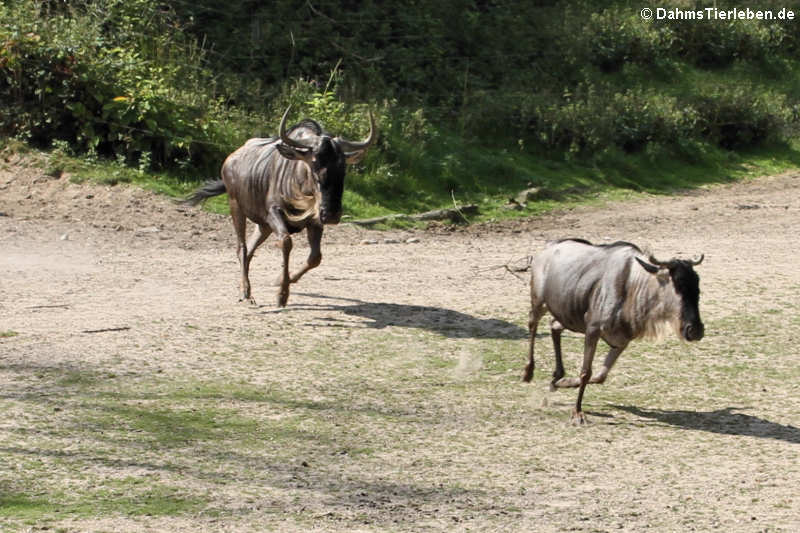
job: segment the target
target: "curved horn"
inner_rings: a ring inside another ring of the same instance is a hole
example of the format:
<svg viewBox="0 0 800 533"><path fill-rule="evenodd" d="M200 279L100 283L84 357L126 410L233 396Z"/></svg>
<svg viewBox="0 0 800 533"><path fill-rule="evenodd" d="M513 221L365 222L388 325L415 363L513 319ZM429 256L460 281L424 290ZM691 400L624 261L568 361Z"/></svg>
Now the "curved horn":
<svg viewBox="0 0 800 533"><path fill-rule="evenodd" d="M634 257L637 262L648 272L652 274L654 274L658 272L660 268L659 266L651 264L645 261L638 257Z"/></svg>
<svg viewBox="0 0 800 533"><path fill-rule="evenodd" d="M282 142L287 145L297 149L304 150L308 150L309 146L305 145L297 140L291 138L287 135L286 130L286 120L291 109L291 105L289 105L283 115L280 123L279 130L279 135Z"/></svg>
<svg viewBox="0 0 800 533"><path fill-rule="evenodd" d="M668 268L668 267L671 262L672 261L662 262L655 258L655 256L651 255L649 257L649 262L652 264L657 266L661 268Z"/></svg>
<svg viewBox="0 0 800 533"><path fill-rule="evenodd" d="M349 141L339 137L336 139L344 152L351 152L364 150L375 142L377 138L377 128L373 114L371 110L369 110L370 128L369 135L364 141L358 142Z"/></svg>
<svg viewBox="0 0 800 533"><path fill-rule="evenodd" d="M704 254L701 254L700 258L696 260L692 260L688 262L693 266L696 266L702 263L702 262L704 258Z"/></svg>

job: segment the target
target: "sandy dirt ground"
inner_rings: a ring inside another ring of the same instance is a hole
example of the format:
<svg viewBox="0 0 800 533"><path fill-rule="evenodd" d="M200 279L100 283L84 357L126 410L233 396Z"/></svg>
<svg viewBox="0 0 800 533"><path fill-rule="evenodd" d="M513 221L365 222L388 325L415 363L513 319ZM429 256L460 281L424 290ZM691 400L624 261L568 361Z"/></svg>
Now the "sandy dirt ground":
<svg viewBox="0 0 800 533"><path fill-rule="evenodd" d="M132 187L79 185L43 175L41 170L14 155L0 172L0 332L19 333L0 340L0 397L7 399L8 410L0 415L0 441L6 459L33 453L14 443L27 414L19 399L38 391L30 372L52 369L87 370L140 380L192 377L250 384L290 382L286 390L324 402L343 399L324 387L330 375L307 358L320 344L342 350L345 336L357 347L386 339L370 334L399 332L414 355L381 363L392 375L427 383L414 363L425 356L427 334L437 335L455 374L475 375L489 370L468 348L486 336L515 344L521 373L526 345L527 285L495 265L516 264L550 239L573 236L600 242L627 240L649 248L660 258L706 256L701 267L701 310L707 323L732 321L796 301L800 285L797 248L800 217L800 173L796 172L669 195L636 197L630 201L572 209L524 220L419 230L371 231L345 224L325 230L322 265L293 287L287 310L274 307L279 252L268 241L256 255L250 271L256 308L238 303L238 271L232 227L228 218L176 205L164 198ZM673 411L593 404L595 422L586 429L572 430L564 423L573 394L563 393L545 433L530 433L543 393L514 392L513 398L532 396L529 402L507 408L529 414L504 431L493 431L476 443L468 427L491 413L492 400L484 399L471 411L469 393L450 412L462 411L455 423L439 426L468 456L464 458L442 444L416 451L415 458L381 458L378 436L370 440L377 449L360 469L361 485L346 476L357 467L341 464L342 486L323 494L277 482L264 489L244 464L221 488L208 480L193 480L224 512L222 522L206 517L77 517L56 525L75 531L261 530L332 530L709 531L800 531L798 384L786 383L775 406L773 391L742 389L747 405L763 405L744 420L732 418L750 429L715 431L670 422L684 408L689 421L701 399L697 387L686 401L695 407L672 406ZM389 494L381 479L405 495L397 508L379 501L360 507L354 494ZM398 425L425 415L425 407L404 394L396 415ZM463 492L442 496L425 464L435 464L441 480L463 479ZM622 356L614 400L638 393ZM271 344L274 370L254 366L241 352L260 349ZM533 455L537 446L548 446L554 457L515 467L526 446ZM296 237L292 263L299 265L309 250L302 235ZM341 353L339 363L358 384L359 364ZM274 507L268 513L246 503L270 493ZM709 331L703 354L735 341L715 338ZM517 377L502 375L497 387L523 391ZM796 327L797 307L779 319ZM709 401L707 412L727 409L732 404ZM713 399L715 375L708 374L707 395ZM320 519L315 523L296 517L306 512ZM579 442L588 455L563 445ZM664 392L680 403L681 392ZM544 375L552 361L543 354ZM183 478L172 471L174 485ZM756 364L770 365L767 355Z"/></svg>

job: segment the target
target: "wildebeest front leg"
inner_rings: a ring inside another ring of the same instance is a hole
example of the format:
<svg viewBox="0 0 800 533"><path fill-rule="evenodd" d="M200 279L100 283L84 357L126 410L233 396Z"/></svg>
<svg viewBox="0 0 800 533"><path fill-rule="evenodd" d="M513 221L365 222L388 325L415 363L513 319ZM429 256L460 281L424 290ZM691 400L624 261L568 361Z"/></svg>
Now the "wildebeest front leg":
<svg viewBox="0 0 800 533"><path fill-rule="evenodd" d="M561 335L564 329L563 325L558 320L554 319L551 322L551 337L554 349L555 359L555 367L550 387L551 392L555 390L559 381L564 377L565 373L563 363L561 345Z"/></svg>
<svg viewBox="0 0 800 533"><path fill-rule="evenodd" d="M293 283L297 282L306 272L318 266L321 262L322 257L321 250L321 240L323 232L323 227L311 224L306 229L310 250L306 263L301 269L290 278L290 282Z"/></svg>
<svg viewBox="0 0 800 533"><path fill-rule="evenodd" d="M268 237L272 231L267 224L258 224L246 242L248 262L252 260L255 251Z"/></svg>
<svg viewBox="0 0 800 533"><path fill-rule="evenodd" d="M619 347L611 347L605 359L602 367L600 371L597 375L591 377L589 383L596 384L603 384L609 372L615 363L618 357L626 347L626 345Z"/></svg>
<svg viewBox="0 0 800 533"><path fill-rule="evenodd" d="M288 301L290 280L289 271L289 259L293 244L278 207L272 207L269 211L267 219L270 227L276 234L277 240L276 245L282 252L282 267L277 299L277 305L281 307L285 307Z"/></svg>
<svg viewBox="0 0 800 533"><path fill-rule="evenodd" d="M582 400L584 391L591 378L593 357L596 350L597 343L600 337L600 333L599 329L587 329L585 337L584 356L579 381L579 389L575 407L571 417L571 420L574 425L581 425L587 421L582 411Z"/></svg>

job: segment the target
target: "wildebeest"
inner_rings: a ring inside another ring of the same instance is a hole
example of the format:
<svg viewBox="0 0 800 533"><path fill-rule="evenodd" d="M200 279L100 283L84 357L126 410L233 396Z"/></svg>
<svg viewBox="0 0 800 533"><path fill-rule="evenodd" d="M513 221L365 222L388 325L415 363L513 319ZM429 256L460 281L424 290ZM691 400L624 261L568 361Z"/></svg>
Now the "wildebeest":
<svg viewBox="0 0 800 533"><path fill-rule="evenodd" d="M698 341L704 336L704 327L699 314L699 278L692 266L702 263L703 255L696 261L673 259L663 262L650 255L648 259L639 247L623 241L605 245L594 245L582 239L567 239L551 242L533 259L531 281L531 309L529 319L529 360L522 379L530 383L534 372L534 344L538 323L547 310L552 316L551 333L555 354L555 368L550 390L560 387L580 388L571 421L582 425L585 421L581 406L584 389L588 383L603 383L616 360L631 340L643 337L658 337L671 327L686 341ZM585 334L584 353L580 378L565 378L561 349L561 333L565 329ZM601 338L611 347L599 374L592 376L592 363L597 344Z"/></svg>
<svg viewBox="0 0 800 533"><path fill-rule="evenodd" d="M286 120L291 108L287 108L281 120L278 137L249 139L244 145L228 156L222 166L220 179L209 182L183 201L187 204L195 205L211 197L228 193L230 211L238 242L237 253L241 268L241 300L253 303L249 278L249 265L255 251L273 231L277 238L276 246L282 250L282 271L277 282L279 286L277 304L282 307L287 304L290 283L296 282L309 270L319 265L321 260L320 246L324 224L336 224L340 221L346 164L358 163L377 138L377 130L373 114L369 112L370 132L366 139L357 143L327 133L317 121L306 118L286 131ZM305 265L292 276L289 272L289 257L292 247L291 235L306 228L310 251ZM257 225L249 239L245 236L248 219Z"/></svg>

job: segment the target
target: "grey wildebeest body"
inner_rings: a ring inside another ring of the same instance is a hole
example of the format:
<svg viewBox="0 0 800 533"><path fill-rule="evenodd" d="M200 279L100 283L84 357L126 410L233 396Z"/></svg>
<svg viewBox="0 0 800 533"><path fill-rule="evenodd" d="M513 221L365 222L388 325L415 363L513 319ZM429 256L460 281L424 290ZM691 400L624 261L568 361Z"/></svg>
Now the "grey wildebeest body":
<svg viewBox="0 0 800 533"><path fill-rule="evenodd" d="M241 299L253 303L249 278L249 265L255 251L272 232L277 236L276 246L282 250L282 270L277 283L279 287L277 302L279 306L286 306L289 294L289 284L297 281L309 270L319 265L322 257L320 247L324 224L337 224L341 218L342 202L346 164L359 161L377 136L374 118L370 112L370 132L366 141L354 142L331 136L314 120L306 119L286 131L287 109L281 120L278 137L251 139L227 157L221 168L221 179L207 183L184 201L188 204L195 205L210 197L227 193L238 245L237 253L241 268ZM306 228L310 251L305 265L292 276L289 272L289 257L292 247L291 235ZM246 228L248 219L257 225L248 240Z"/></svg>
<svg viewBox="0 0 800 533"><path fill-rule="evenodd" d="M673 260L662 262L651 256L647 258L637 246L624 242L596 246L579 238L550 242L534 259L532 263L529 359L523 378L527 383L532 379L534 370L534 344L538 323L547 310L552 315L551 332L555 355L555 369L550 388L577 387L579 391L572 419L577 424L585 421L581 406L584 389L588 383L603 383L618 357L633 339L658 336L671 326L684 340L695 341L703 338L704 330L699 313L699 278L692 267L702 261ZM580 378L565 378L561 349L561 334L564 329L586 334ZM592 364L597 344L602 338L610 347L600 372L593 376Z"/></svg>

